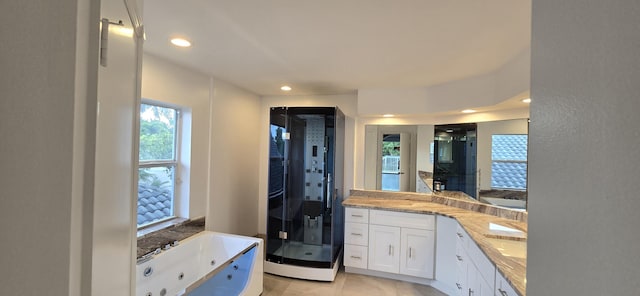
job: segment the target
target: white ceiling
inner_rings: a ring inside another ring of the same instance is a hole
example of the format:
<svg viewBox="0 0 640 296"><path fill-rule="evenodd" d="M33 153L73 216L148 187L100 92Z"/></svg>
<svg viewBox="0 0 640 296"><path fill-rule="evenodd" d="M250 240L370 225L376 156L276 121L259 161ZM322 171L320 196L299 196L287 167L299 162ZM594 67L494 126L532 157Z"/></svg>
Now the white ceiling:
<svg viewBox="0 0 640 296"><path fill-rule="evenodd" d="M155 0L145 1L144 18L146 34L144 51L214 76L261 95L282 95L280 85L291 84L295 95L352 93L361 88L393 88L429 86L489 73L530 47L531 0L326 0L318 1L296 0ZM174 47L168 42L172 36L184 36L192 41L193 46L187 49Z"/></svg>

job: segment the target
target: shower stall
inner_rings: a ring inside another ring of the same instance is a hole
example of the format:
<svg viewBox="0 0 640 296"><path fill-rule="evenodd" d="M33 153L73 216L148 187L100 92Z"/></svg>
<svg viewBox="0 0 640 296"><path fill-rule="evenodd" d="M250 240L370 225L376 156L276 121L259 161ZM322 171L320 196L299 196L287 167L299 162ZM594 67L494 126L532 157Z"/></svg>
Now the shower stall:
<svg viewBox="0 0 640 296"><path fill-rule="evenodd" d="M343 195L344 115L337 107L273 107L270 112L270 146L268 211L265 272L284 276L332 282L339 267L343 244L344 214L342 204Z"/></svg>

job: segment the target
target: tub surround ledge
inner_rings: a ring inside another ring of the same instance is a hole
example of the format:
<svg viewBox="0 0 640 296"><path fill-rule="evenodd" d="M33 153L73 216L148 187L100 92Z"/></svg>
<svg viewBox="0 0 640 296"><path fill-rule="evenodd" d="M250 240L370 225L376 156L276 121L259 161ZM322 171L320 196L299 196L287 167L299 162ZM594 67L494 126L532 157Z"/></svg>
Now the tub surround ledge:
<svg viewBox="0 0 640 296"><path fill-rule="evenodd" d="M345 207L363 208L438 215L440 215L456 219L474 241L510 284L522 296L526 295L526 255L522 258L504 255L491 243L490 239L496 238L521 242L526 241L527 230L526 213L499 208L488 205L435 195L427 195L418 193L392 192L369 190L352 190L350 196L342 202ZM490 226L496 224L519 230L517 233L508 233Z"/></svg>
<svg viewBox="0 0 640 296"><path fill-rule="evenodd" d="M192 236L203 231L205 227L205 218L200 218L192 220L188 220L172 226L140 236L137 240L137 259L159 248L163 248L168 244L172 244L176 241L180 241Z"/></svg>

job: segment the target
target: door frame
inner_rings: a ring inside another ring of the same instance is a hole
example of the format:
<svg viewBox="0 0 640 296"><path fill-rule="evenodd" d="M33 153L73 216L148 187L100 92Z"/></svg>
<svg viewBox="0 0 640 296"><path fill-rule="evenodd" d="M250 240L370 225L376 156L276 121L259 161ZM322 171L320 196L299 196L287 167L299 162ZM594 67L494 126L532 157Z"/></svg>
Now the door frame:
<svg viewBox="0 0 640 296"><path fill-rule="evenodd" d="M398 134L407 133L409 136L409 161L408 159L409 166L406 170L405 176L407 176L409 184L408 192L416 192L416 184L417 168L416 164L417 154L417 125L369 125L367 129L366 137L373 139L365 139L365 142L369 143L375 141L375 151L368 151L372 149L367 149L366 154L372 153L369 157L365 156L367 162L372 162L371 158L375 157L375 165L371 164L372 168L375 167L375 190L381 190L382 158L382 151L381 151L383 136L385 134ZM374 181L372 177L370 181ZM371 145L366 146L370 147Z"/></svg>

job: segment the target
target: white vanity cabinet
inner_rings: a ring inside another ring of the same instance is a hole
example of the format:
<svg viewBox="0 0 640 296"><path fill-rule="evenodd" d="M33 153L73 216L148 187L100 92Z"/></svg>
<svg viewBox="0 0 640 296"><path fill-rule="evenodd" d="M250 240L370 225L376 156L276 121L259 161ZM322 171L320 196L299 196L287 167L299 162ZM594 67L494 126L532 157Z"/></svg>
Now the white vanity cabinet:
<svg viewBox="0 0 640 296"><path fill-rule="evenodd" d="M346 207L345 212L345 231L344 264L348 271L375 273L380 276L396 277L409 276L415 278L434 279L435 247L435 216L431 215L379 210L374 210Z"/></svg>
<svg viewBox="0 0 640 296"><path fill-rule="evenodd" d="M469 238L467 233L458 225L456 232L457 241L455 259L457 263L458 272L457 273L458 277L455 285L458 290L456 295L473 296L490 296L494 294L495 267L473 241Z"/></svg>
<svg viewBox="0 0 640 296"><path fill-rule="evenodd" d="M372 270L432 279L434 275L435 249L435 216L431 215L377 210L370 210L369 225L369 251L368 268Z"/></svg>
<svg viewBox="0 0 640 296"><path fill-rule="evenodd" d="M503 276L497 271L496 272L496 277L495 290L494 295L497 296L518 296L519 294L515 292L515 290Z"/></svg>
<svg viewBox="0 0 640 296"><path fill-rule="evenodd" d="M369 209L351 208L345 208L344 261L344 266L367 269L368 265L368 261L369 223Z"/></svg>
<svg viewBox="0 0 640 296"><path fill-rule="evenodd" d="M475 268L475 271L473 281L469 280L469 287L471 290L471 295L478 296L492 296L494 292L495 274L496 270L493 264L473 241L470 241L468 248L468 255Z"/></svg>
<svg viewBox="0 0 640 296"><path fill-rule="evenodd" d="M493 289L494 287L493 283L488 283L482 276L480 271L473 264L469 264L467 272L467 289L468 295L473 296L492 296L494 293ZM467 295L466 293L462 295Z"/></svg>
<svg viewBox="0 0 640 296"><path fill-rule="evenodd" d="M458 290L456 283L458 280L458 270L456 256L457 237L456 232L458 223L455 219L438 215L436 218L436 247L435 278L437 281L436 288L450 295L457 295Z"/></svg>
<svg viewBox="0 0 640 296"><path fill-rule="evenodd" d="M345 207L345 228L344 263L347 272L365 274L430 285L450 295L471 296L518 296L514 289L497 270L495 266L474 241L456 219L443 216L371 209Z"/></svg>

